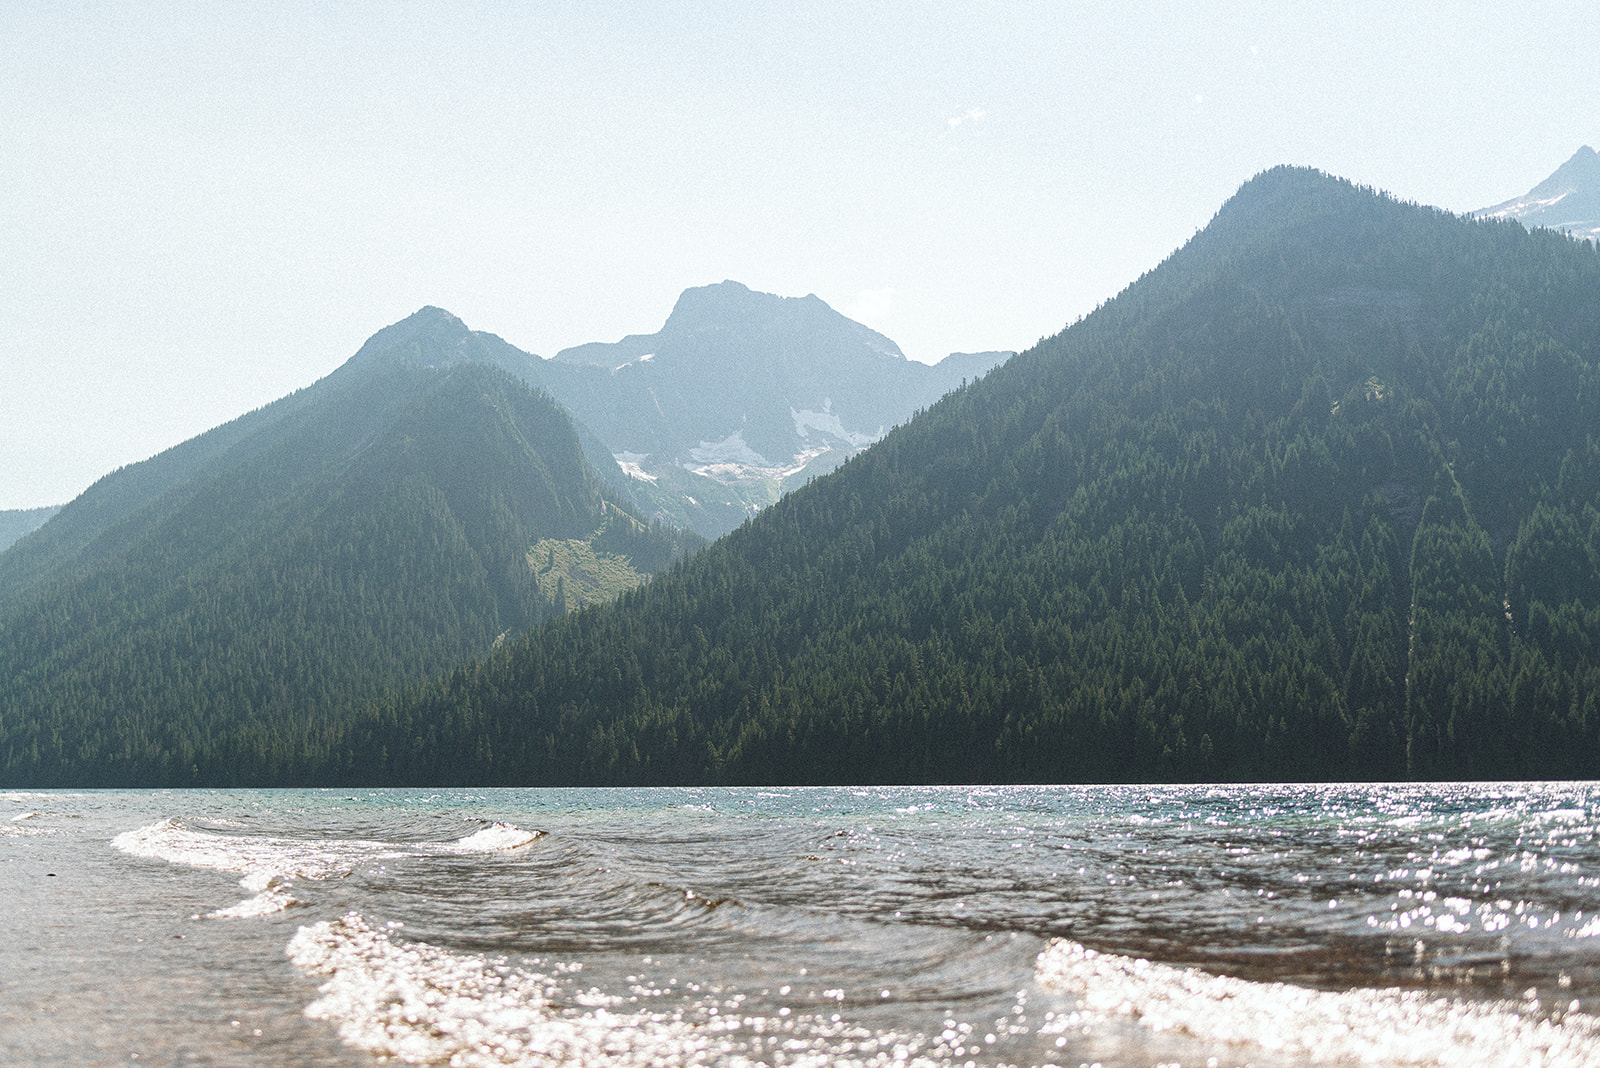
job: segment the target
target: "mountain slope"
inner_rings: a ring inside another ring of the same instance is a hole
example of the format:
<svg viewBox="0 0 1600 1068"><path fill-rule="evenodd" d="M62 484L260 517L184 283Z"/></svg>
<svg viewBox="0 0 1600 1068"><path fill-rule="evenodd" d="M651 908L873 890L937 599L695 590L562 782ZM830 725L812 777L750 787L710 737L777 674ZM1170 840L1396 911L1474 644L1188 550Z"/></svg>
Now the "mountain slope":
<svg viewBox="0 0 1600 1068"><path fill-rule="evenodd" d="M489 658L372 709L345 736L360 775L328 768L323 781L538 783L977 781L1592 776L1600 769L1600 374L1600 254L1561 235L1408 206L1315 172L1279 168L1248 182L1202 233L1098 312L930 408L833 473L795 492L680 568L611 605L555 621ZM449 753L488 753L483 759L439 759L426 738L450 715Z"/></svg>
<svg viewBox="0 0 1600 1068"><path fill-rule="evenodd" d="M483 358L480 339L447 313L426 309L378 335L336 373L287 399L106 479L1 559L8 567L0 613L0 778L11 784L173 784L271 781L361 701L487 650L499 636L525 628L558 607L541 590L527 553L541 539L587 540L615 525L649 571L664 565L679 546L634 520L589 470L569 419L557 405Z"/></svg>
<svg viewBox="0 0 1600 1068"><path fill-rule="evenodd" d="M1545 227L1589 239L1600 239L1600 156L1590 146L1583 146L1578 152L1546 179L1524 195L1474 213L1481 218L1515 219L1530 227Z"/></svg>
<svg viewBox="0 0 1600 1068"><path fill-rule="evenodd" d="M0 510L0 553L16 542L41 526L59 510L59 506L39 508Z"/></svg>

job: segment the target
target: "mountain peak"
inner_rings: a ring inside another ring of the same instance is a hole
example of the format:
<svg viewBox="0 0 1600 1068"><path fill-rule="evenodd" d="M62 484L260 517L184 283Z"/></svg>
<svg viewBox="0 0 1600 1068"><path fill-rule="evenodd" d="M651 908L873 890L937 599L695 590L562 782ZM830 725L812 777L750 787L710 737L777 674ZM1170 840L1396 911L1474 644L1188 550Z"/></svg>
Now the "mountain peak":
<svg viewBox="0 0 1600 1068"><path fill-rule="evenodd" d="M1553 197L1600 185L1600 155L1591 147L1586 145L1581 148L1546 179L1529 191L1528 197Z"/></svg>
<svg viewBox="0 0 1600 1068"><path fill-rule="evenodd" d="M566 363L594 364L614 369L679 342L710 333L742 338L761 349L771 349L778 340L800 334L850 340L879 354L904 360L904 355L893 340L841 314L814 294L796 298L753 290L736 280L688 288L681 293L664 325L654 334L631 334L616 343L592 342L560 350L553 359Z"/></svg>
<svg viewBox="0 0 1600 1068"><path fill-rule="evenodd" d="M696 319L710 315L718 317L729 314L748 313L754 309L771 310L795 299L751 290L748 286L733 280L725 280L720 283L688 288L681 293L663 329L668 330L675 320Z"/></svg>
<svg viewBox="0 0 1600 1068"><path fill-rule="evenodd" d="M446 366L463 358L458 353L472 334L462 320L446 310L431 305L425 306L404 319L374 333L349 362L357 364L385 358L409 360L425 366Z"/></svg>
<svg viewBox="0 0 1600 1068"><path fill-rule="evenodd" d="M1559 230L1581 238L1600 239L1600 155L1590 146L1584 145L1549 176L1523 195L1472 213L1481 218L1515 219L1530 227L1542 227Z"/></svg>
<svg viewBox="0 0 1600 1068"><path fill-rule="evenodd" d="M841 314L813 293L803 297L788 297L752 290L738 281L726 280L721 283L687 289L682 293L657 337L664 339L711 331L733 333L754 337L765 335L769 339L796 331L820 332L840 338L847 336L879 353L904 359L898 345L886 336Z"/></svg>

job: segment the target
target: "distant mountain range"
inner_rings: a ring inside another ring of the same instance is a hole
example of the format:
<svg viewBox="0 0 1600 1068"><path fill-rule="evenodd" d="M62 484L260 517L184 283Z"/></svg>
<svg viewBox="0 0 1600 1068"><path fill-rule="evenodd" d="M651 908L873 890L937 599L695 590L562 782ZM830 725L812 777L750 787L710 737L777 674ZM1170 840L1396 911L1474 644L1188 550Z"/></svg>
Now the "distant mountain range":
<svg viewBox="0 0 1600 1068"><path fill-rule="evenodd" d="M659 332L561 350L552 361L530 358L521 365L529 381L547 390L608 448L632 481L631 492L648 511L710 537L724 533L808 478L829 471L964 381L978 378L1012 355L1009 351L951 355L932 366L908 360L891 339L838 313L817 297L789 298L755 292L735 281L685 290Z"/></svg>
<svg viewBox="0 0 1600 1068"><path fill-rule="evenodd" d="M1008 351L951 354L932 366L908 360L892 340L838 313L817 297L790 298L752 291L738 282L686 289L661 330L611 343L594 342L563 350L550 360L531 354L490 333L467 330L446 311L424 308L452 336L453 360L497 365L552 396L570 412L592 468L616 492L636 502L643 516L713 538L729 531L797 485L834 468L961 383L977 379L1014 354ZM388 346L389 331L420 329L409 319L375 335L366 347Z"/></svg>
<svg viewBox="0 0 1600 1068"><path fill-rule="evenodd" d="M1545 227L1592 240L1600 240L1600 156L1590 146L1584 146L1551 175L1524 195L1473 213L1480 218L1514 219L1529 227Z"/></svg>
<svg viewBox="0 0 1600 1068"><path fill-rule="evenodd" d="M325 380L103 480L0 556L0 785L744 783L1560 778L1600 776L1600 263L1591 247L1510 213L1474 220L1403 203L1314 171L1278 167L1247 182L1194 238L1096 312L985 375L986 355L942 372L967 384L927 402L947 382L814 298L788 301L729 283L688 291L660 332L537 358L431 307L383 330ZM711 527L749 516L713 545L644 518L628 491L650 512ZM1579 206L1585 155L1534 200ZM805 481L768 508L761 497Z"/></svg>
<svg viewBox="0 0 1600 1068"><path fill-rule="evenodd" d="M0 514L0 640L0 769L33 766L30 781L64 781L95 752L93 782L270 781L305 767L304 748L384 690L446 670L550 615L613 598L703 544L700 534L730 530L792 485L839 464L965 378L977 378L1010 353L952 356L933 368L908 361L890 340L834 312L815 297L792 301L728 283L688 291L658 334L581 347L544 361L431 306L377 332L342 367L321 381L143 462L114 471L62 509Z"/></svg>

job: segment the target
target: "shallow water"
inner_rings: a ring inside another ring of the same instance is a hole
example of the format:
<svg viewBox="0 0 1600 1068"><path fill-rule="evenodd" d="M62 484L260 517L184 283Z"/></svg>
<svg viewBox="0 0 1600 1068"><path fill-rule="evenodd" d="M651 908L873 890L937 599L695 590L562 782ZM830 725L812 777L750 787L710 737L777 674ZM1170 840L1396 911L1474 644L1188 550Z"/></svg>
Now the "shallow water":
<svg viewBox="0 0 1600 1068"><path fill-rule="evenodd" d="M1070 787L609 790L0 793L0 1063L340 1065L403 1061L458 1064L979 1065L1580 1065L1600 1062L1600 785L1436 785L1407 786Z"/></svg>

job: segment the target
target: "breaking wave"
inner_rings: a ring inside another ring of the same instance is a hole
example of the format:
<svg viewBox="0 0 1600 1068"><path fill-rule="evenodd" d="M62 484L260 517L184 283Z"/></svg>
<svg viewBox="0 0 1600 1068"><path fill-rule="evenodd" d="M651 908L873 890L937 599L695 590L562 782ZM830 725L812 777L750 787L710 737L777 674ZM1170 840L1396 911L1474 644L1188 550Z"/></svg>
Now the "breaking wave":
<svg viewBox="0 0 1600 1068"><path fill-rule="evenodd" d="M717 989L688 1004L650 1005L657 992L638 982L624 996L581 985L581 963L510 965L504 959L451 951L422 942L399 943L354 912L340 918L300 928L285 951L292 963L308 973L327 977L305 1015L334 1023L345 1043L378 1055L418 1063L446 1063L463 1068L573 1064L594 1068L631 1068L635 1066L781 1063L794 1068L886 1068L891 1065L924 1068L949 1063L926 1039L877 1032L841 1019L839 1014L792 1013L787 1007L770 1014L740 1012L742 998Z"/></svg>
<svg viewBox="0 0 1600 1068"><path fill-rule="evenodd" d="M1119 1019L1135 1021L1154 1032L1182 1035L1212 1046L1224 1045L1244 1057L1266 1055L1299 1063L1349 1063L1390 1066L1428 1065L1443 1068L1512 1068L1536 1064L1546 1068L1582 1068L1600 1063L1600 1021L1589 1015L1528 1000L1522 1003L1460 1001L1414 990L1384 989L1317 990L1280 982L1262 983L1098 951L1057 938L1039 956L1036 974L1040 984L1080 998L1080 1012L1057 1018L1053 1025L1065 1034Z"/></svg>
<svg viewBox="0 0 1600 1068"><path fill-rule="evenodd" d="M243 875L240 885L254 895L233 906L204 914L206 918L233 919L270 915L300 904L291 890L296 879L319 881L345 878L360 866L418 853L493 853L521 848L542 836L507 823L495 822L453 842L395 844L361 839L307 839L215 833L194 829L178 818L168 818L115 836L110 845L126 854L195 867ZM210 822L236 826L235 820Z"/></svg>

